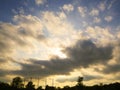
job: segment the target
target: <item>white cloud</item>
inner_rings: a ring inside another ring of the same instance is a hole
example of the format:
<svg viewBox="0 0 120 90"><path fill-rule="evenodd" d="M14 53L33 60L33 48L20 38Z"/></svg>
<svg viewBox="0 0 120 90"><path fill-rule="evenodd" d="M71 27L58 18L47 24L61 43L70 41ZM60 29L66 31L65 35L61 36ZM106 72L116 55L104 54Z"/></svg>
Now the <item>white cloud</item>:
<svg viewBox="0 0 120 90"><path fill-rule="evenodd" d="M14 21L15 22L16 22L20 30L20 32L19 33L24 36L27 36L31 37L36 38L40 35L43 35L43 30L42 32L43 26L41 20L35 16L29 15L16 15L16 17L15 15L13 19Z"/></svg>
<svg viewBox="0 0 120 90"><path fill-rule="evenodd" d="M88 26L90 27L87 27L86 34L87 32L87 36L90 40L91 39L95 40L98 45L99 47L99 45L104 46L108 45L109 44L113 44L111 43L115 42L115 38L116 38L114 34L111 33L109 28L103 28L98 26L92 27Z"/></svg>
<svg viewBox="0 0 120 90"><path fill-rule="evenodd" d="M35 0L35 3L38 5L45 4L43 3L47 0Z"/></svg>
<svg viewBox="0 0 120 90"><path fill-rule="evenodd" d="M33 46L30 50L26 52L21 49L17 49L17 57L23 58L27 58L32 57L45 59L49 60L50 57L48 56L53 55L57 55L55 54L55 50L59 50L57 51L58 56L63 56L60 50L60 49L62 46L66 47L70 45L75 43L71 42L71 40L77 41L77 40L79 36L79 32L75 31L73 25L66 20L66 16L64 12L55 12L57 13L47 11L45 12L41 12L41 18L35 17L37 16L27 15L15 15L13 19L17 26L18 30L18 34L29 44ZM18 54L21 53L22 51L22 54ZM45 30L45 32L42 31ZM42 52L42 54L39 53Z"/></svg>
<svg viewBox="0 0 120 90"><path fill-rule="evenodd" d="M64 12L59 12L53 13L55 12L51 12L45 11L47 12L42 12L41 18L35 17L37 16L27 15L22 15L24 14L19 15L15 15L13 18L15 25L9 24L1 24L1 26L3 30L3 32L2 31L0 32L1 35L1 37L0 37L2 41L0 41L1 53L3 57L3 53L5 53L4 55L11 53L11 54L14 53L14 55L11 55L11 57L16 56L13 58L30 58L28 57L35 58L47 59L48 61L50 57L48 56L52 55L56 55L55 52L56 48L58 51L56 51L59 55L57 56L63 56L60 50L62 49L59 49L63 46L66 47L70 45L75 43L79 37L79 32L78 32L75 30L73 25L66 20L66 16ZM24 47L24 43L29 46ZM4 39L6 41L3 41L3 37ZM72 42L71 41L71 40L75 42L74 43ZM45 32L42 31L45 29ZM1 34L1 33L5 33L3 34ZM5 36L6 34L7 36L7 37ZM42 54L39 53L42 52ZM13 47L15 48L10 48ZM4 45L4 49L3 47ZM11 32L13 33L10 33Z"/></svg>
<svg viewBox="0 0 120 90"><path fill-rule="evenodd" d="M107 22L111 22L113 18L112 16L107 16L104 18Z"/></svg>
<svg viewBox="0 0 120 90"><path fill-rule="evenodd" d="M59 43L66 45L64 46L71 44L71 39L77 39L78 38L78 34L80 34L75 31L77 30L74 30L73 25L66 21L66 19L63 19L63 15L61 19L61 15L56 15L55 13L51 12L43 12L42 18L43 16L43 22L51 37L53 37L52 40L49 41L55 42L53 41L61 42Z"/></svg>
<svg viewBox="0 0 120 90"><path fill-rule="evenodd" d="M0 33L0 47L1 53L0 51L0 56L6 56L11 57L15 49L16 48L11 48L13 47L17 46L16 47L22 46L23 47L28 43L26 42L25 42L23 38L19 36L21 35L18 34L18 27L10 23L2 23L1 21L0 26L0 30L1 28Z"/></svg>
<svg viewBox="0 0 120 90"><path fill-rule="evenodd" d="M78 11L82 17L85 17L86 14L85 14L87 10L85 7L83 7L79 6L78 9Z"/></svg>
<svg viewBox="0 0 120 90"><path fill-rule="evenodd" d="M66 4L61 8L64 10L69 12L74 10L74 6L71 4Z"/></svg>
<svg viewBox="0 0 120 90"><path fill-rule="evenodd" d="M97 7L102 11L104 11L106 7L105 8L105 3L99 3L101 4Z"/></svg>
<svg viewBox="0 0 120 90"><path fill-rule="evenodd" d="M101 19L97 17L94 17L94 21L93 19L94 23L100 23L101 21Z"/></svg>
<svg viewBox="0 0 120 90"><path fill-rule="evenodd" d="M47 31L48 29L50 33L57 36L65 34L65 31L67 35L68 29L65 28L69 28L69 31L71 31L72 27L72 25L71 25L60 17L63 17L64 15L62 12L63 15L62 16L60 15L58 16L56 15L52 12L43 12L43 17L45 25L47 29ZM70 28L71 28L71 29L70 30Z"/></svg>
<svg viewBox="0 0 120 90"><path fill-rule="evenodd" d="M0 29L2 29L2 31L0 31L0 37L1 41L0 42L0 50L1 48L0 56L4 57L9 56L7 57L12 57L13 59L34 57L37 58L43 58L48 57L45 55L49 55L45 53L47 48L44 43L44 45L42 45L44 41L45 44L46 39L47 39L44 33L43 32L43 25L40 19L35 16L29 15L15 15L13 19L15 24L15 25L8 23L0 23ZM42 55L38 55L40 51L41 53L42 51ZM39 47L40 45L42 48L42 49ZM43 49L44 47L44 51Z"/></svg>
<svg viewBox="0 0 120 90"><path fill-rule="evenodd" d="M90 11L90 15L93 16L98 16L99 14L99 10L97 9L93 9Z"/></svg>
<svg viewBox="0 0 120 90"><path fill-rule="evenodd" d="M67 16L66 15L64 12L59 12L58 14L61 19L66 19Z"/></svg>

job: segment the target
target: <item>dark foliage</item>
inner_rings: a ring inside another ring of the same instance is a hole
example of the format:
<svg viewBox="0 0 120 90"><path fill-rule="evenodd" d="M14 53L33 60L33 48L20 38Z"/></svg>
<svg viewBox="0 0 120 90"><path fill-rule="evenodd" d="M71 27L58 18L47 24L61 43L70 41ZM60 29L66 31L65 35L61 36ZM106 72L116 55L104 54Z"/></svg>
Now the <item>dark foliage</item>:
<svg viewBox="0 0 120 90"><path fill-rule="evenodd" d="M29 81L27 85L26 84L26 89L29 90L35 90L35 84L34 86L32 81Z"/></svg>
<svg viewBox="0 0 120 90"><path fill-rule="evenodd" d="M58 88L46 85L45 89L42 88L42 86L40 86L36 89L35 88L35 86L32 81L29 81L27 85L25 86L27 87L23 87L23 83L22 85L23 82L21 78L19 77L15 77L12 82L10 86L9 84L2 82L0 82L0 90L115 90L120 90L120 83L119 82L108 84L104 84L103 86L103 84L91 86L87 86L83 85L82 81L83 83L83 78L81 77L79 77L76 85L72 87L68 86L64 86L63 88L57 87Z"/></svg>

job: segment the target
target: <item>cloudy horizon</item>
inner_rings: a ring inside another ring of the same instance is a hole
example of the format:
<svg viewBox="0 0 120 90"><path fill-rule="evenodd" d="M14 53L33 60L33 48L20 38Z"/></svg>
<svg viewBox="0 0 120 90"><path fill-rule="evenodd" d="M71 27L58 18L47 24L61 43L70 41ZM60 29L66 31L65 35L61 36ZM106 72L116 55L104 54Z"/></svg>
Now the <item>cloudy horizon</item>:
<svg viewBox="0 0 120 90"><path fill-rule="evenodd" d="M120 19L119 21L120 16L119 7L120 1L118 0L62 0L64 1L58 0L10 0L12 1L5 0L1 0L0 7L1 8L0 15L0 66L1 64L0 71L0 81L10 82L14 76L20 76L23 78L28 78L32 77L34 78L38 77L41 79L54 78L55 82L59 86L74 85L78 76L84 76L84 83L90 85L102 83L110 83L120 81L120 54L119 56L120 50Z"/></svg>

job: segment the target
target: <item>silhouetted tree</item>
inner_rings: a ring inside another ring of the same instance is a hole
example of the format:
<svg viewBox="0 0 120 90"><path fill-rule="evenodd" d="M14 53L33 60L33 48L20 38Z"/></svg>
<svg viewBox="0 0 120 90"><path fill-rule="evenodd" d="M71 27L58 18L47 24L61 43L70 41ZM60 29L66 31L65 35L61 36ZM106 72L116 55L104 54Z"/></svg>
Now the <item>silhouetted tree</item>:
<svg viewBox="0 0 120 90"><path fill-rule="evenodd" d="M0 90L10 90L10 85L6 83L2 82L0 82Z"/></svg>
<svg viewBox="0 0 120 90"><path fill-rule="evenodd" d="M27 85L26 84L26 89L29 90L35 90L35 86L32 81L29 81Z"/></svg>
<svg viewBox="0 0 120 90"><path fill-rule="evenodd" d="M59 87L57 87L56 90L61 90L61 88Z"/></svg>
<svg viewBox="0 0 120 90"><path fill-rule="evenodd" d="M42 87L43 86L40 86L36 89L39 90L43 90Z"/></svg>
<svg viewBox="0 0 120 90"><path fill-rule="evenodd" d="M36 89L35 88L35 86L32 81L29 81L27 85L26 84L26 88L22 88L23 86L22 82L23 82L21 78L20 77L17 77L13 78L13 80L10 86L8 83L0 82L0 90L116 90L120 90L120 83L119 82L108 84L99 84L92 86L84 86L83 83L83 77L78 77L77 84L77 85L71 87L69 86L64 86L63 88L57 87L58 88L46 85L45 89L41 89L43 88L41 86Z"/></svg>
<svg viewBox="0 0 120 90"><path fill-rule="evenodd" d="M53 87L46 85L45 90L55 90L55 87Z"/></svg>
<svg viewBox="0 0 120 90"><path fill-rule="evenodd" d="M64 86L63 90L70 90L70 87L68 86Z"/></svg>
<svg viewBox="0 0 120 90"><path fill-rule="evenodd" d="M77 82L77 90L80 90L78 89L83 90L83 77L80 77L79 75Z"/></svg>
<svg viewBox="0 0 120 90"><path fill-rule="evenodd" d="M19 88L23 88L24 84L23 86L23 81L20 77L17 77L13 78L11 85L12 87Z"/></svg>
<svg viewBox="0 0 120 90"><path fill-rule="evenodd" d="M77 82L78 87L79 86L83 85L83 77L80 77L79 75Z"/></svg>

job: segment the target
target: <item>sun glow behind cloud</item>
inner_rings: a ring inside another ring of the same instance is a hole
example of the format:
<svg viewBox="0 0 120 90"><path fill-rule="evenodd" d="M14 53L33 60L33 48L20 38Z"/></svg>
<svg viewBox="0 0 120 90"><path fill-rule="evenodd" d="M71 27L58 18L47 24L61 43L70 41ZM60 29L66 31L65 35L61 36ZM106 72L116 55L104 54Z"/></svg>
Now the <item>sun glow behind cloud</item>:
<svg viewBox="0 0 120 90"><path fill-rule="evenodd" d="M63 51L59 48L52 48L51 51L52 55L59 56L57 57L63 58L67 58L67 56L62 52L60 51Z"/></svg>

